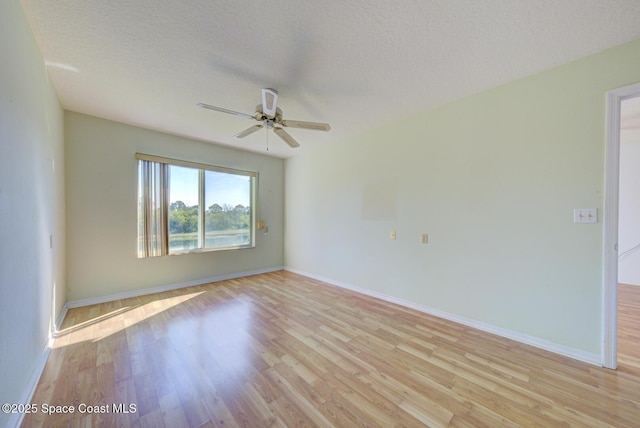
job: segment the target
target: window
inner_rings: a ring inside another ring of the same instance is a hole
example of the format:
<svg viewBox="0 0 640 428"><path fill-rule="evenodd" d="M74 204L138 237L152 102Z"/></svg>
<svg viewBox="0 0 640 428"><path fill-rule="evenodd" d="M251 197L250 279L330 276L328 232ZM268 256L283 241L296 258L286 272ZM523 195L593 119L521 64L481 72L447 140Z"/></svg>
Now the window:
<svg viewBox="0 0 640 428"><path fill-rule="evenodd" d="M255 193L257 173L157 157L137 153L138 165L138 257L148 257L189 252L225 249L249 248L254 246L254 229Z"/></svg>

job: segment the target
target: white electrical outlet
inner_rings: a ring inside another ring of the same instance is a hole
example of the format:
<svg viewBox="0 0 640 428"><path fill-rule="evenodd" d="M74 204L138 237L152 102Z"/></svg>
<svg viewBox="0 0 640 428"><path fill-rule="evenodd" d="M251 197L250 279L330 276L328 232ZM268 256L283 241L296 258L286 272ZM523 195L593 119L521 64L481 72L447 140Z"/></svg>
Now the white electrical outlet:
<svg viewBox="0 0 640 428"><path fill-rule="evenodd" d="M574 209L574 223L597 223L598 221L597 208L585 208L583 209Z"/></svg>

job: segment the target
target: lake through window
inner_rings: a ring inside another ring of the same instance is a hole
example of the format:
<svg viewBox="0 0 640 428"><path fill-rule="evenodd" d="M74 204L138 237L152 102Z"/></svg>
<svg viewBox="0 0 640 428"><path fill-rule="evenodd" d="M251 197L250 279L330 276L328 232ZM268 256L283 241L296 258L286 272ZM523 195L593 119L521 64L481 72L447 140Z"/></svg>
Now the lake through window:
<svg viewBox="0 0 640 428"><path fill-rule="evenodd" d="M138 257L222 249L245 248L254 247L254 217L255 183L257 179L257 173L138 154Z"/></svg>

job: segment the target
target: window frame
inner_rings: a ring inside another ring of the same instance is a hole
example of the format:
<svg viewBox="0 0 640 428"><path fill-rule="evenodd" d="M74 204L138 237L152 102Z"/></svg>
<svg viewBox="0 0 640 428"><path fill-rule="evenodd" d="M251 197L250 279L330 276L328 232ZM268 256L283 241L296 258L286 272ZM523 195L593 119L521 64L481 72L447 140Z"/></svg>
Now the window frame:
<svg viewBox="0 0 640 428"><path fill-rule="evenodd" d="M198 170L198 194L199 200L198 207L198 248L174 251L169 249L169 220L168 222L170 199L169 191L170 185L170 175L166 184L164 204L167 218L166 223L167 246L165 255L179 255L197 253L246 249L255 248L256 244L257 215L258 185L258 172L207 164L140 153L136 153L135 157L137 161L157 162L169 166L179 166ZM250 224L249 228L250 238L250 244L211 248L206 248L205 213L205 171L211 171L249 177L250 181ZM138 258L155 257L148 255L141 255L138 250ZM137 173L138 184L137 188L140 188L140 172ZM138 216L140 208L140 195L138 195ZM138 231L138 241L140 238L140 231Z"/></svg>

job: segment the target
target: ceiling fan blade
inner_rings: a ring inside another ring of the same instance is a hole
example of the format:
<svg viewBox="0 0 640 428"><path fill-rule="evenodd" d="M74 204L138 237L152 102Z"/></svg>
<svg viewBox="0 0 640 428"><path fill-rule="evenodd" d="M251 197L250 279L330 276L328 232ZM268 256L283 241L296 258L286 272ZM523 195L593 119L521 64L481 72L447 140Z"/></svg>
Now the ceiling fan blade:
<svg viewBox="0 0 640 428"><path fill-rule="evenodd" d="M282 120L281 125L286 127L299 128L311 130L330 131L330 125L326 123L308 122L304 121L288 120Z"/></svg>
<svg viewBox="0 0 640 428"><path fill-rule="evenodd" d="M299 147L300 145L295 139L282 128L274 127L273 129L276 134L290 146L290 147L295 148Z"/></svg>
<svg viewBox="0 0 640 428"><path fill-rule="evenodd" d="M233 138L243 138L263 128L263 124L258 124L244 130L234 135Z"/></svg>
<svg viewBox="0 0 640 428"><path fill-rule="evenodd" d="M230 114L250 119L254 119L256 118L252 115L246 114L223 108L210 105L202 103L198 103L197 105L202 108L204 108L216 111Z"/></svg>
<svg viewBox="0 0 640 428"><path fill-rule="evenodd" d="M276 90L269 88L262 88L262 109L265 115L271 117L275 117L277 112L277 102L278 94Z"/></svg>

